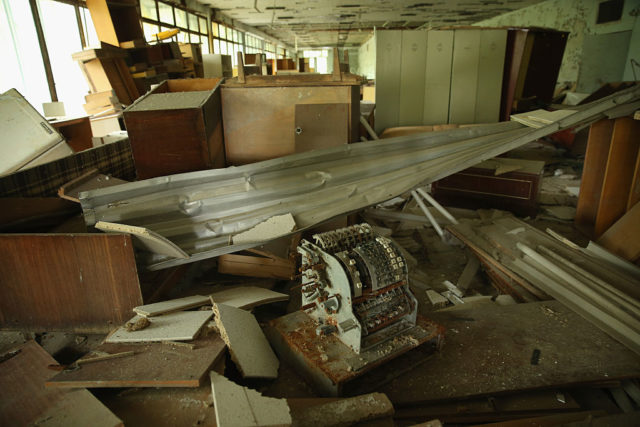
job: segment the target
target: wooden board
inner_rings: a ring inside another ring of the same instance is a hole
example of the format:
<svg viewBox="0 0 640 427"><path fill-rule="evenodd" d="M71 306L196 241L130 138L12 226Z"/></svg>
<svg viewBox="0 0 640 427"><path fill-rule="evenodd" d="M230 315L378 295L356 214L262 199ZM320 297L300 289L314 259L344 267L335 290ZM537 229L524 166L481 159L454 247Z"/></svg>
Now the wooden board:
<svg viewBox="0 0 640 427"><path fill-rule="evenodd" d="M388 127L394 127L398 126L400 99L400 84L402 41L402 31L395 30L376 31L376 91L375 96L377 104L375 114L375 133L380 134Z"/></svg>
<svg viewBox="0 0 640 427"><path fill-rule="evenodd" d="M94 168L61 186L58 191L58 196L65 199L80 203L78 196L80 192L109 187L127 183L126 181L99 173L98 169Z"/></svg>
<svg viewBox="0 0 640 427"><path fill-rule="evenodd" d="M614 120L603 119L591 125L589 132L588 143L584 162L579 195L576 211L575 224L585 230L592 231L594 226L600 200L608 156L611 144L611 136L613 132L613 128Z"/></svg>
<svg viewBox="0 0 640 427"><path fill-rule="evenodd" d="M177 311L180 311L205 305L210 302L209 296L204 296L197 295L165 301L145 305L134 308L134 312L142 316L149 317L157 316Z"/></svg>
<svg viewBox="0 0 640 427"><path fill-rule="evenodd" d="M556 388L640 376L640 357L620 344L557 301L540 302L502 306L490 302L473 304L451 311L430 313L430 318L447 328L445 343L438 356L380 388L396 405L403 404L490 395L543 388ZM541 350L538 365L530 364L534 349Z"/></svg>
<svg viewBox="0 0 640 427"><path fill-rule="evenodd" d="M448 123L449 115L449 100L451 84L451 72L453 49L453 44L454 32L450 30L433 30L428 33L426 60L425 87L423 119L422 123L426 125L436 125Z"/></svg>
<svg viewBox="0 0 640 427"><path fill-rule="evenodd" d="M194 341L194 349L168 343L122 344L102 344L94 350L112 354L127 351L134 351L134 355L121 358L82 364L79 369L60 372L46 383L47 388L73 388L84 387L95 388L146 387L198 387L210 369L224 354L225 344L216 333Z"/></svg>
<svg viewBox="0 0 640 427"><path fill-rule="evenodd" d="M602 187L602 191L595 220L594 234L597 238L625 213L634 172L635 164L640 148L640 142L637 137L640 133L640 122L627 117L623 117L615 120L609 153Z"/></svg>
<svg viewBox="0 0 640 427"><path fill-rule="evenodd" d="M218 257L218 270L220 273L244 276L289 279L296 275L295 263L291 261L275 257L254 256L237 254L226 254Z"/></svg>
<svg viewBox="0 0 640 427"><path fill-rule="evenodd" d="M5 426L42 425L85 425L111 427L123 425L121 421L87 390L80 390L73 392L62 390L49 390L44 387L44 382L55 375L55 371L48 369L47 365L57 365L56 361L41 347L34 341L29 341L16 349L18 353L14 356L0 363L0 424Z"/></svg>
<svg viewBox="0 0 640 427"><path fill-rule="evenodd" d="M130 332L123 326L118 329L106 338L105 342L110 343L141 342L168 341L181 341L194 339L207 321L211 318L212 312L208 310L206 311L186 311L167 314L153 318L150 325L143 329ZM134 323L141 318L136 316L128 322Z"/></svg>
<svg viewBox="0 0 640 427"><path fill-rule="evenodd" d="M295 152L299 153L317 149L339 146L349 142L349 103L334 103L332 104L299 104L295 105Z"/></svg>
<svg viewBox="0 0 640 427"><path fill-rule="evenodd" d="M400 80L400 101L397 126L422 125L424 103L425 81L424 75L427 51L427 31L402 31L401 59Z"/></svg>
<svg viewBox="0 0 640 427"><path fill-rule="evenodd" d="M633 262L640 258L640 203L636 203L630 210L617 221L598 239L597 243L615 254Z"/></svg>
<svg viewBox="0 0 640 427"><path fill-rule="evenodd" d="M142 299L131 238L126 235L76 234L14 234L0 236L0 328L43 331L60 330L97 333L110 331L114 324L120 324L129 319L131 310L142 303Z"/></svg>
<svg viewBox="0 0 640 427"><path fill-rule="evenodd" d="M92 131L89 117L81 117L77 118L57 121L51 123L64 137L68 145L72 148L74 152L78 152L89 149L93 147L92 140Z"/></svg>
<svg viewBox="0 0 640 427"><path fill-rule="evenodd" d="M500 115L501 89L503 81L503 73L507 33L507 29L500 29L496 30L488 29L484 29L480 32L480 47L478 69L478 83L475 102L475 116L474 123L489 123L498 122Z"/></svg>
<svg viewBox="0 0 640 427"><path fill-rule="evenodd" d="M211 294L211 299L218 304L223 304L229 306L248 310L256 306L281 301L288 301L289 295L254 286L241 286Z"/></svg>
<svg viewBox="0 0 640 427"><path fill-rule="evenodd" d="M475 109L478 84L478 74L480 51L480 35L483 30L459 30L455 30L452 68L451 87L449 111L449 123L459 124L474 123L475 119Z"/></svg>
<svg viewBox="0 0 640 427"><path fill-rule="evenodd" d="M250 312L222 304L214 304L215 320L221 335L227 344L232 358L244 378L277 378L279 362L256 319Z"/></svg>

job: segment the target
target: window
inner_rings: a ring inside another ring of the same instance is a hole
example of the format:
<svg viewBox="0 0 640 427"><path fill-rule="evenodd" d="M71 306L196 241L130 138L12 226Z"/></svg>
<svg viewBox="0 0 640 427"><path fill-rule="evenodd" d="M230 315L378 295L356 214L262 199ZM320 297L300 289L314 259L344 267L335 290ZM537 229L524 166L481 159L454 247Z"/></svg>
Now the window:
<svg viewBox="0 0 640 427"><path fill-rule="evenodd" d="M64 102L67 115L85 115L82 105L85 101L84 96L89 92L89 88L77 63L72 58L72 54L82 51L82 46L75 13L75 7L69 4L59 2L52 0L38 0L41 22L47 46L57 94L59 101Z"/></svg>
<svg viewBox="0 0 640 427"><path fill-rule="evenodd" d="M143 22L143 31L146 41L154 41L155 39L154 35L158 33L159 32L158 27L158 26L154 24L150 24L146 22Z"/></svg>
<svg viewBox="0 0 640 427"><path fill-rule="evenodd" d="M38 110L42 112L42 103L51 101L47 80L33 19L28 1L11 2L7 1L0 1L0 39L4 41L0 45L0 54L3 64L0 68L0 92L4 92L12 88L16 89Z"/></svg>
<svg viewBox="0 0 640 427"><path fill-rule="evenodd" d="M189 18L189 29L192 31L199 32L198 19L198 18L196 15L192 14L188 14Z"/></svg>
<svg viewBox="0 0 640 427"><path fill-rule="evenodd" d="M179 9L175 9L176 25L177 26L181 28L186 29L188 28L186 11Z"/></svg>
<svg viewBox="0 0 640 427"><path fill-rule="evenodd" d="M80 12L83 32L85 37L86 47L100 47L100 42L97 35L95 28L88 9L84 7L80 7Z"/></svg>
<svg viewBox="0 0 640 427"><path fill-rule="evenodd" d="M140 0L140 8L142 17L154 20L158 20L156 5L155 0Z"/></svg>
<svg viewBox="0 0 640 427"><path fill-rule="evenodd" d="M158 2L159 14L160 22L166 24L173 26L175 25L173 12L173 8L171 5L160 2Z"/></svg>

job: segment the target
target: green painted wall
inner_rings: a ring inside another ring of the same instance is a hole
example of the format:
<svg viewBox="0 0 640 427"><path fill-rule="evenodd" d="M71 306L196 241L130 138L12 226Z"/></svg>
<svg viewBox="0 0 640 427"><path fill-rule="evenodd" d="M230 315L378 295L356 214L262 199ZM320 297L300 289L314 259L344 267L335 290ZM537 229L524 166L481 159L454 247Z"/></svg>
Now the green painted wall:
<svg viewBox="0 0 640 427"><path fill-rule="evenodd" d="M376 37L374 32L371 38L359 47L357 58L357 71L352 71L353 73L365 76L368 79L375 79L376 71ZM351 62L355 64L356 62Z"/></svg>
<svg viewBox="0 0 640 427"><path fill-rule="evenodd" d="M637 15L640 8L640 0L626 0L622 17L619 21L602 24L596 24L599 0L548 0L543 2L480 22L474 25L483 26L530 26L543 27L570 32L559 76L558 82L578 82L579 89L588 92L598 87L600 81L618 81L630 75L629 59L640 55L638 48L640 33L637 29ZM619 42L629 39L628 45L615 47L611 52L607 52L606 45L614 40ZM603 52L605 56L597 58L584 56L585 47L588 52ZM616 61L616 67L610 66L611 58L607 58L606 54L624 58ZM597 37L620 32L629 32L628 35ZM635 25L637 31L632 31Z"/></svg>

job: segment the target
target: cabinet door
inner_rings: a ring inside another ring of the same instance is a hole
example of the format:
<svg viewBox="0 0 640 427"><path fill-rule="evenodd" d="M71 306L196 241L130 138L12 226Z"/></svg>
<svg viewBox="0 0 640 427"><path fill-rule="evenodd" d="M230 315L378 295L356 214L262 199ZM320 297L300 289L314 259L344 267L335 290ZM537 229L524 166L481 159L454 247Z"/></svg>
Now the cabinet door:
<svg viewBox="0 0 640 427"><path fill-rule="evenodd" d="M349 105L346 103L329 103L325 104L297 104L295 107L295 152L297 153L341 145L348 143L349 135Z"/></svg>

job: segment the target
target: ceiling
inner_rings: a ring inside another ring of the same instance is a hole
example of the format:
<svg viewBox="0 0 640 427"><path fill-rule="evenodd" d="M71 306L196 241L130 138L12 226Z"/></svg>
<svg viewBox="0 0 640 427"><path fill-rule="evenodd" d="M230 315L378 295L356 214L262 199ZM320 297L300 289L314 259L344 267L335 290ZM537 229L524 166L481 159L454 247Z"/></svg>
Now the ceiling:
<svg viewBox="0 0 640 427"><path fill-rule="evenodd" d="M254 27L292 46L305 47L340 46L358 46L368 39L374 27L380 29L430 27L457 25L467 25L537 3L542 0L370 0L197 0L201 3L208 5L233 19Z"/></svg>

